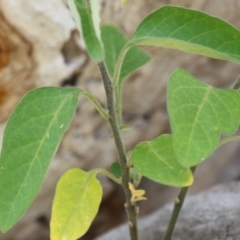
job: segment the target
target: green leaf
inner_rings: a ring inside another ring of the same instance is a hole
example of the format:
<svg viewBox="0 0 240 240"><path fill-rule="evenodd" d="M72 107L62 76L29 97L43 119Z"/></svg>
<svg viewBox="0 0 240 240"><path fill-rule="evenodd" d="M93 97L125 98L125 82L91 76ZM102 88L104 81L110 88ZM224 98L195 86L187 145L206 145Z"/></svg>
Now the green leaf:
<svg viewBox="0 0 240 240"><path fill-rule="evenodd" d="M99 14L100 10L99 0L67 0L69 7L74 19L75 19L78 29L84 41L89 54L92 58L98 62L100 62L104 60L104 52L102 43L101 39L100 24L100 18Z"/></svg>
<svg viewBox="0 0 240 240"><path fill-rule="evenodd" d="M168 88L168 109L173 136L173 143L176 156L178 160L182 165L187 167L197 165L208 157L216 148L219 142L220 134L229 135L234 133L238 127L240 119L240 97L238 92L233 89L227 90L223 90L215 88L200 82L185 70L179 69L174 72L170 78Z"/></svg>
<svg viewBox="0 0 240 240"><path fill-rule="evenodd" d="M17 106L9 119L4 133L2 150L0 160L0 229L5 232L12 227L32 202L36 196L41 186L44 176L61 140L73 117L78 101L79 89L71 88L65 88L46 87L33 90L27 93Z"/></svg>
<svg viewBox="0 0 240 240"><path fill-rule="evenodd" d="M172 136L168 134L165 134L151 141L142 142L135 147L132 154L132 161L134 166L139 173L148 178L156 182L172 186L179 187L188 186L192 184L193 178L191 170L180 165L176 158L173 150L172 141Z"/></svg>
<svg viewBox="0 0 240 240"><path fill-rule="evenodd" d="M127 40L124 36L115 26L111 25L105 25L101 27L102 36L102 40L104 45L105 51L105 61L110 75L113 76L115 67L116 65L117 59L122 49L127 42ZM150 56L138 48L134 47L130 49L130 50L126 55L123 62L123 66L121 70L119 81L120 84L122 84L122 81L131 73L145 64L150 61Z"/></svg>
<svg viewBox="0 0 240 240"><path fill-rule="evenodd" d="M220 19L213 17L202 12L178 7L166 6L157 10L145 18L138 27L129 42L127 46L138 45L151 45L180 50L191 53L198 54L218 59L229 60L239 64L240 62L240 31L234 27Z"/></svg>
<svg viewBox="0 0 240 240"><path fill-rule="evenodd" d="M64 174L59 181L57 186L56 193L54 199L52 211L52 217L50 226L51 230L51 240L63 240L67 239L72 240L77 239L85 234L92 222L96 215L97 214L102 197L102 188L100 183L96 177L96 172L94 171L86 172L80 169L71 169Z"/></svg>
<svg viewBox="0 0 240 240"><path fill-rule="evenodd" d="M120 164L118 162L114 162L110 167L110 168L111 174L112 172L115 176L119 177L122 177L121 168Z"/></svg>

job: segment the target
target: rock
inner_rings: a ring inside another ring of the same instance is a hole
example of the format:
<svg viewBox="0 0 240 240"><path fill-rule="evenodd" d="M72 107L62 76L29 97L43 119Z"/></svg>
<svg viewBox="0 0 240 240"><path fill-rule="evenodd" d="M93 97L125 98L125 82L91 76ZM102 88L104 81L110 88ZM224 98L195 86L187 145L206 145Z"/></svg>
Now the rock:
<svg viewBox="0 0 240 240"><path fill-rule="evenodd" d="M28 90L37 87L49 85L58 86L64 80L71 77L86 61L86 57L84 49L80 47L80 40L79 35L76 31L75 24L65 4L60 0L31 2L20 0L0 0L0 40L1 44L0 49L1 53L0 58L0 123L6 120L15 105ZM73 54L68 50L70 43ZM67 49L69 53L65 53Z"/></svg>
<svg viewBox="0 0 240 240"><path fill-rule="evenodd" d="M215 187L205 192L187 197L177 223L172 240L236 240L240 239L240 220L239 216L240 212L240 182L234 182ZM158 240L163 239L169 220L173 205L170 204L146 217L140 219L138 228L139 230L139 240ZM94 240L129 240L128 231L128 227L126 224L120 226L97 238Z"/></svg>

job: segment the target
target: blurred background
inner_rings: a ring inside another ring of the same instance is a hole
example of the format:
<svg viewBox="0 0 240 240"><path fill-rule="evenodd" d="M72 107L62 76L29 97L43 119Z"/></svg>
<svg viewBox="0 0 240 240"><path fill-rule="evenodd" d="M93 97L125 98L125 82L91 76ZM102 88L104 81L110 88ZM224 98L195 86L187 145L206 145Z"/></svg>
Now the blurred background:
<svg viewBox="0 0 240 240"><path fill-rule="evenodd" d="M62 0L44 0L38 1L16 0L0 0L0 142L1 144L4 128L7 120L17 102L32 88L44 86L75 86L89 91L96 96L101 103L105 106L105 94L96 64L88 57L74 22L66 5ZM140 141L153 139L161 134L170 132L166 104L166 87L169 76L178 66L189 71L200 80L219 88L229 88L240 73L240 67L232 63L160 48L144 47L143 49L151 55L152 61L134 73L125 81L123 93L123 107L124 123L130 125L133 129L123 133L126 150L130 150ZM109 126L107 122L101 118L90 102L81 97L74 119L64 137L58 151L51 164L40 192L35 201L14 227L4 235L0 233L0 240L49 240L49 224L51 212L51 206L57 181L65 171L73 167L80 167L86 170L98 167L107 168L116 160L116 153ZM240 28L239 14L240 4L238 0L227 1L223 0L157 0L153 1L135 0L128 0L126 7L122 9L120 0L99 0L101 4L101 11L102 23L112 23L117 25L126 36L130 37L142 18L163 5L176 5L204 11L221 18ZM240 179L240 149L238 143L231 142L221 147L206 161L200 165L196 172L194 185L190 188L190 194L198 193L215 185L228 181ZM102 233L126 220L123 204L124 200L122 189L111 181L101 176L100 179L104 188L103 200L97 217L86 235L81 239L90 240ZM149 214L174 199L179 189L163 186L143 179L140 187L145 189L148 200L140 203L140 217Z"/></svg>

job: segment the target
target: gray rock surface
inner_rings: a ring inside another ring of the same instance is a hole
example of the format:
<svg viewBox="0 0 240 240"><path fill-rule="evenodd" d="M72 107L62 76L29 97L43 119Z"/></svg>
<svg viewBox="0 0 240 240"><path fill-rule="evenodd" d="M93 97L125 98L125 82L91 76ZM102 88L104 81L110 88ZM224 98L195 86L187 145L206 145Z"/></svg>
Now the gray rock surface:
<svg viewBox="0 0 240 240"><path fill-rule="evenodd" d="M179 217L172 240L240 240L240 182L233 182L228 184L215 187L205 192L187 197ZM172 204L170 204L148 216L143 218L139 222L139 240L159 240L163 239L172 209ZM128 232L128 228L125 224L112 230L104 235L95 239L97 240L129 240Z"/></svg>

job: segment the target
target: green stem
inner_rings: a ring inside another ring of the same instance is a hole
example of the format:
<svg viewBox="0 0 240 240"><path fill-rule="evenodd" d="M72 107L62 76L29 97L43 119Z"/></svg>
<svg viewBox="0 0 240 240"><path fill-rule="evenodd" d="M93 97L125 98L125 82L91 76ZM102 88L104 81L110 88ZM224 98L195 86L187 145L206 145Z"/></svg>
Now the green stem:
<svg viewBox="0 0 240 240"><path fill-rule="evenodd" d="M225 138L221 140L218 146L219 147L229 142L234 141L240 141L240 136L231 136L226 138Z"/></svg>
<svg viewBox="0 0 240 240"><path fill-rule="evenodd" d="M117 60L113 77L113 87L115 91L116 103L116 109L117 119L120 126L122 125L122 86L121 82L119 85L119 80L123 62L128 50L132 47L128 44L124 46L119 55Z"/></svg>
<svg viewBox="0 0 240 240"><path fill-rule="evenodd" d="M123 125L122 124L122 84L119 86L120 85L116 86L115 90L116 88L115 92L116 100L116 113L119 126Z"/></svg>
<svg viewBox="0 0 240 240"><path fill-rule="evenodd" d="M96 173L100 173L106 176L118 184L120 184L121 186L122 182L121 178L118 178L112 174L108 171L104 169L98 168L91 171L95 171Z"/></svg>
<svg viewBox="0 0 240 240"><path fill-rule="evenodd" d="M240 75L239 75L233 84L232 88L238 90L240 89Z"/></svg>
<svg viewBox="0 0 240 240"><path fill-rule="evenodd" d="M130 48L129 46L125 46L121 51L118 57L113 77L113 87L115 88L118 84L120 75L123 62L124 58L126 54Z"/></svg>
<svg viewBox="0 0 240 240"><path fill-rule="evenodd" d="M119 84L119 79L123 62L125 57L127 53L130 48L129 46L125 45L121 51L118 57L117 62L115 68L113 79L113 87L115 91L116 103L116 113L118 122L121 127L122 123L122 84Z"/></svg>
<svg viewBox="0 0 240 240"><path fill-rule="evenodd" d="M128 218L129 228L131 240L138 240L137 225L137 217L138 211L136 205L131 203L131 192L128 186L130 179L129 168L127 164L126 152L125 151L120 133L117 119L116 114L114 99L114 95L113 86L104 63L101 61L98 65L101 74L105 89L106 93L107 103L109 114L109 118L108 120L110 124L112 131L120 163L122 174L122 186L126 197L126 201L125 205Z"/></svg>
<svg viewBox="0 0 240 240"><path fill-rule="evenodd" d="M189 187L184 187L182 188L181 188L180 192L176 200L175 201L174 207L169 224L168 223L168 228L164 238L164 240L171 240L172 236L175 226L177 220L183 204ZM191 168L193 174L195 171L196 167Z"/></svg>
<svg viewBox="0 0 240 240"><path fill-rule="evenodd" d="M107 111L103 108L97 99L90 93L86 91L82 91L81 94L82 95L86 97L87 99L91 101L98 111L103 118L107 120L109 119L109 115Z"/></svg>

